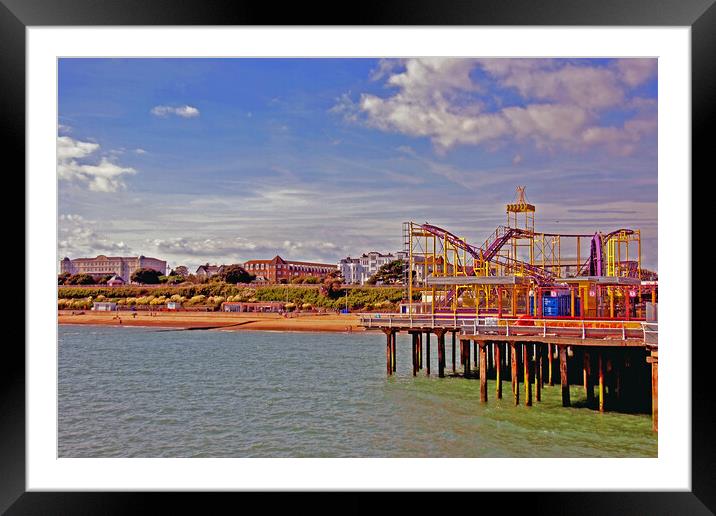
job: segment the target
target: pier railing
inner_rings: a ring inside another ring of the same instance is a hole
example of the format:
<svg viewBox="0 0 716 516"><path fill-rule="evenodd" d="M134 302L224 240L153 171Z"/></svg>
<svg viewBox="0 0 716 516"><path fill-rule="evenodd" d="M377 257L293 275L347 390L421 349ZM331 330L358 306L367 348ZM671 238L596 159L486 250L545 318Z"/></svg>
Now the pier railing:
<svg viewBox="0 0 716 516"><path fill-rule="evenodd" d="M658 323L635 321L574 320L537 319L523 319L488 317L467 317L455 314L387 314L368 314L360 316L360 324L368 329L379 329L390 328L410 330L442 328L451 331L457 331L465 335L490 335L544 337L564 337L584 339L639 340L649 347L658 347Z"/></svg>

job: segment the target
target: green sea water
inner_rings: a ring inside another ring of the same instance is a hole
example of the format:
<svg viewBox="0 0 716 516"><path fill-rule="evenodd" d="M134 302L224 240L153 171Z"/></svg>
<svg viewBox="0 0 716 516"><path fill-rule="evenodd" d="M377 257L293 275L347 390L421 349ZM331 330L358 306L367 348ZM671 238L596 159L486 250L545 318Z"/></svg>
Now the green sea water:
<svg viewBox="0 0 716 516"><path fill-rule="evenodd" d="M409 338L398 336L397 374L385 376L385 339L379 332L354 334L161 330L154 328L59 326L58 439L59 457L580 457L657 457L657 435L652 432L649 414L600 413L588 408L562 408L560 386L543 388L541 402L514 407L509 380L503 383L504 399L495 400L495 382L490 380L488 404L479 402L479 380L456 377L437 378L437 356L433 346L432 376L412 376ZM580 405L585 395L579 386L571 387L573 404Z"/></svg>

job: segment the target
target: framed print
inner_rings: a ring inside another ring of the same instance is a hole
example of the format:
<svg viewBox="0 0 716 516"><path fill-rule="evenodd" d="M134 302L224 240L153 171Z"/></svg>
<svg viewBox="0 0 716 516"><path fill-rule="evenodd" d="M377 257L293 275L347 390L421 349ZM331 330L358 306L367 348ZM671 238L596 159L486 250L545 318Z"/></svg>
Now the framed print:
<svg viewBox="0 0 716 516"><path fill-rule="evenodd" d="M711 2L602 4L561 2L458 6L388 3L341 21L307 7L272 13L251 4L112 3L3 1L1 11L5 125L12 148L25 148L26 209L26 348L9 347L3 384L2 507L10 514L107 510L108 500L128 508L139 491L443 491L522 492L514 502L545 512L557 504L582 512L709 513L713 508L713 457L705 353L691 344L691 168L706 156L705 127L713 113L715 10Z"/></svg>

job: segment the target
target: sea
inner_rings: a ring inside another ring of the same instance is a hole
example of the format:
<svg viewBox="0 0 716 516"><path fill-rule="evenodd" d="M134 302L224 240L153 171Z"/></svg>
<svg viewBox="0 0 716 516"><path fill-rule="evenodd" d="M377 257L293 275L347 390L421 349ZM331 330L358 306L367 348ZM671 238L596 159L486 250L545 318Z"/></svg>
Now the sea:
<svg viewBox="0 0 716 516"><path fill-rule="evenodd" d="M579 405L585 394L579 386L572 386L571 395L575 407L562 408L560 386L544 387L541 400L530 407L513 404L509 380L503 383L504 399L495 399L495 381L488 381L489 401L481 404L479 380L452 376L449 338L446 344L447 377L437 378L436 345L432 349L430 377L424 369L413 377L409 337L397 336L397 373L388 377L385 368L385 335L371 332L335 333L193 330L153 328L61 325L58 329L58 457L226 457L237 458L260 457L287 458L310 457L657 457L657 437L648 414L602 413Z"/></svg>

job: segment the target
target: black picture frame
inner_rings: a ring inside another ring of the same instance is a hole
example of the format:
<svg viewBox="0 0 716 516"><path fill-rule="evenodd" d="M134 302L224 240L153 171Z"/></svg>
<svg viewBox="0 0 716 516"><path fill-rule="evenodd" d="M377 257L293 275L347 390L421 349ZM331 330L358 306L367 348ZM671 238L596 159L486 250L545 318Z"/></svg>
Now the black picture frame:
<svg viewBox="0 0 716 516"><path fill-rule="evenodd" d="M18 155L17 166L24 169L25 127L25 29L29 26L145 25L432 25L691 26L692 120L692 169L705 168L712 147L707 130L710 121L716 119L716 7L713 0L505 0L436 2L432 0L365 2L328 9L326 4L286 3L277 6L261 2L189 0L118 0L111 2L94 0L0 0L0 74L3 92L0 96L0 118L6 146ZM483 507L494 504L519 510L540 513L610 514L615 513L664 514L712 514L716 509L716 461L712 437L716 422L710 401L708 346L692 347L692 490L687 492L513 493L479 493L472 501ZM186 496L173 494L25 492L25 352L16 339L5 341L0 378L0 510L9 514L85 514L134 512L149 500L161 501L164 512L177 508L186 508ZM425 497L411 497L401 508L405 511L414 505L424 509ZM361 504L343 502L340 507L356 510ZM683 345L690 345L691 328L687 328Z"/></svg>

